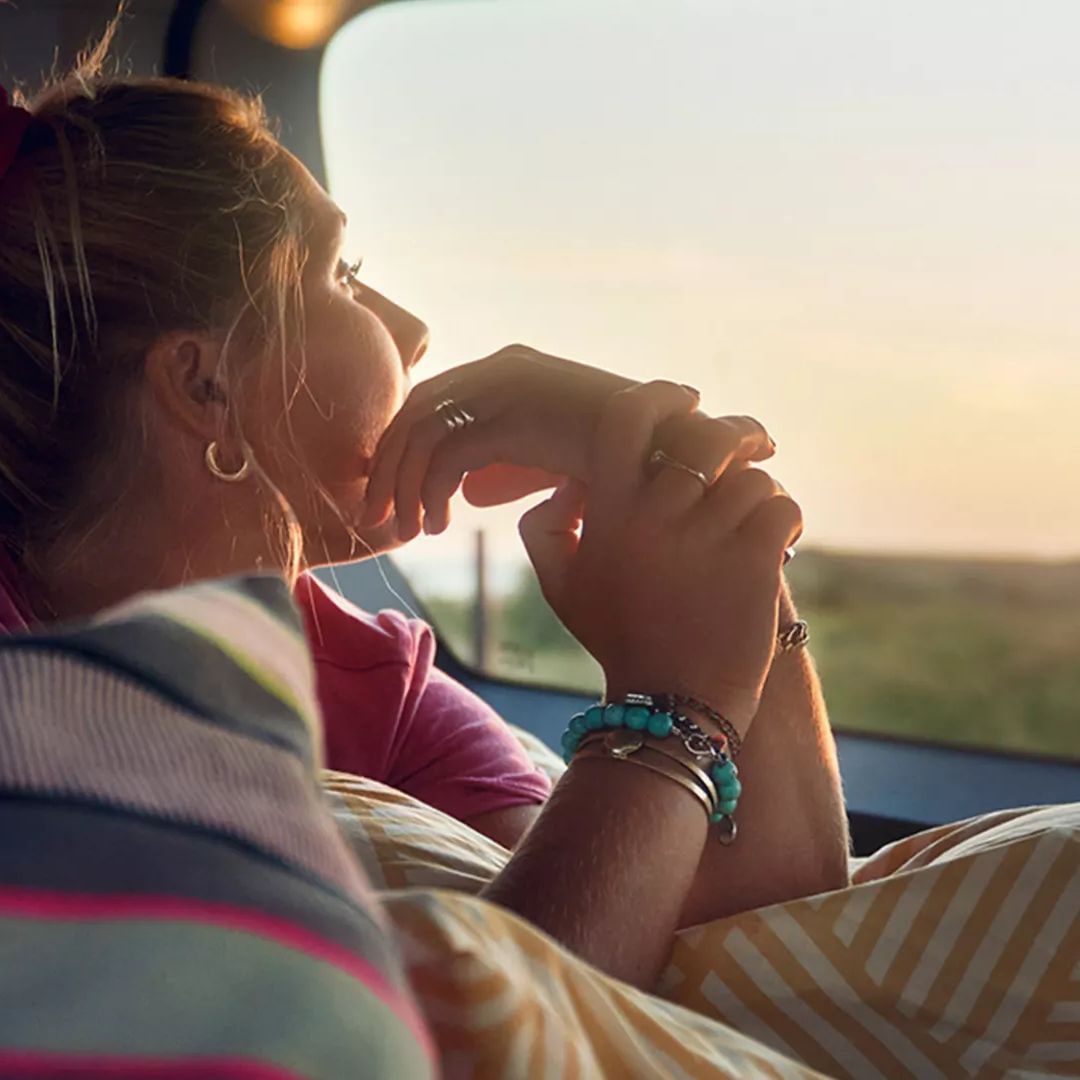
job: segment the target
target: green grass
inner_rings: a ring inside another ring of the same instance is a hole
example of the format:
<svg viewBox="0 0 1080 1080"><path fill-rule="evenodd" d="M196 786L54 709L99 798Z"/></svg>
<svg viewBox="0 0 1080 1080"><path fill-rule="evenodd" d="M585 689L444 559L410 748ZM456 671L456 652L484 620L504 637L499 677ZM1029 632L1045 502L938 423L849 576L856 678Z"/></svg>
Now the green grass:
<svg viewBox="0 0 1080 1080"><path fill-rule="evenodd" d="M1080 757L1080 563L1043 563L855 556L805 551L791 566L791 579L802 616L810 622L814 655L836 727L979 746ZM524 577L518 590L496 611L492 673L503 677L594 692L600 685L598 668L555 622L531 580ZM433 617L452 649L467 660L472 652L467 604L427 597Z"/></svg>

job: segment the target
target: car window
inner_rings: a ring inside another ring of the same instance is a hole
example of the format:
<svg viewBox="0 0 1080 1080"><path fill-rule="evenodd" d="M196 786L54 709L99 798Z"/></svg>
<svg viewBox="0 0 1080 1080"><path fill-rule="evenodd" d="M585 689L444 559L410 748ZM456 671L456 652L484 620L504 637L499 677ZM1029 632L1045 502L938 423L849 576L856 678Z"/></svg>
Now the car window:
<svg viewBox="0 0 1080 1080"><path fill-rule="evenodd" d="M1080 703L1080 438L1080 319L1080 69L1073 55L1080 10L1071 0L934 2L645 0L429 0L376 7L344 27L328 48L320 100L330 188L350 217L350 241L373 285L420 313L433 329L427 374L517 341L644 379L672 375L701 387L708 411L759 415L780 444L774 471L804 506L808 534L790 572L837 727L1057 754L1080 754L1080 726L1066 723ZM465 659L505 678L596 690L600 674L549 614L518 546L514 522L526 504L482 514L459 506L449 534L419 541L397 556L449 644ZM477 574L478 529L483 531L483 574Z"/></svg>

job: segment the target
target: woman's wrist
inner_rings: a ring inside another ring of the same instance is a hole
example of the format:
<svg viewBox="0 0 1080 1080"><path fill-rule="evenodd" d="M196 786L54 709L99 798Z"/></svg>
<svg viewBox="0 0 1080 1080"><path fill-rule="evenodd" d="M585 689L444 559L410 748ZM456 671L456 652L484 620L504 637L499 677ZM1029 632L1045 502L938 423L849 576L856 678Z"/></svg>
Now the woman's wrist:
<svg viewBox="0 0 1080 1080"><path fill-rule="evenodd" d="M746 737L757 712L757 702L749 715L721 711L710 704L688 696L678 698L678 704L680 711L696 723L712 738L733 744L729 727L734 728L737 738L737 744L732 747L733 753L737 753ZM718 714L723 720L717 719Z"/></svg>
<svg viewBox="0 0 1080 1080"><path fill-rule="evenodd" d="M799 617L791 592L790 586L785 576L782 581L779 603L779 624L781 628L797 621Z"/></svg>
<svg viewBox="0 0 1080 1080"><path fill-rule="evenodd" d="M601 702L571 718L561 740L562 754L568 765L582 757L604 756L659 772L698 797L710 822L722 826L722 843L733 843L737 831L733 817L742 790L734 760L742 741L727 720L708 709L704 710L719 727L722 734L714 738L679 707L679 699L668 695L629 694L622 702Z"/></svg>
<svg viewBox="0 0 1080 1080"><path fill-rule="evenodd" d="M750 691L728 691L721 693L714 690L706 696L701 687L690 687L685 680L629 678L617 675L607 675L605 682L605 700L610 702L623 701L630 695L644 693L659 696L677 696L680 700L680 709L701 726L712 738L727 739L727 734L709 713L714 712L720 714L734 727L740 739L744 740L760 705L760 696Z"/></svg>

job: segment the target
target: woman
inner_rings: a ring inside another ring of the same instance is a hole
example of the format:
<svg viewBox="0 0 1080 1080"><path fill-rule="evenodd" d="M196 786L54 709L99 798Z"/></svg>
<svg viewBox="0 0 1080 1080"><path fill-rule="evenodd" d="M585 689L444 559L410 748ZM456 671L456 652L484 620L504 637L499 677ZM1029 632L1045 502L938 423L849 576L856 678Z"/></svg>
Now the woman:
<svg viewBox="0 0 1080 1080"><path fill-rule="evenodd" d="M0 527L7 556L7 626L87 617L138 591L262 568L297 579L301 569L373 553L446 525L448 500L468 470L474 500L493 503L543 486L550 474L572 478L523 522L523 537L554 609L604 667L611 701L633 691L688 694L687 718L728 748L756 727L740 763L747 788L738 812L745 839L726 847L686 784L594 755L577 758L550 802L504 727L473 698L432 670L430 632L391 615L365 616L305 576L296 589L313 645L327 727L328 763L409 788L519 851L490 893L617 975L647 983L663 961L674 926L846 883L846 843L835 758L811 665L802 649L773 661L777 626L794 620L780 577L784 551L802 529L797 508L765 473L745 466L774 452L762 426L744 417L713 421L696 413L697 393L669 382L642 386L516 347L418 386L403 407L409 373L427 347L423 323L364 284L341 254L342 214L299 163L273 140L255 104L221 89L165 80L108 80L95 75L104 44L79 73L0 115Z"/></svg>

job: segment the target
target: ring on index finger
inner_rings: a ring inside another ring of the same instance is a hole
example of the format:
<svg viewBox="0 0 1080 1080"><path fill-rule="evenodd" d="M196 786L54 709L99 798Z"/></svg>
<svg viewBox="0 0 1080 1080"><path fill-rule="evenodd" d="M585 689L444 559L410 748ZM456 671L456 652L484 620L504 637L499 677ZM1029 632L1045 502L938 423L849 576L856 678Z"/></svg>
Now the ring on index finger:
<svg viewBox="0 0 1080 1080"><path fill-rule="evenodd" d="M447 398L435 407L435 413L444 423L451 432L460 430L475 422L475 417L459 405L453 399Z"/></svg>
<svg viewBox="0 0 1080 1080"><path fill-rule="evenodd" d="M700 482L706 491L711 487L711 481L703 472L669 455L662 450L654 450L648 459L648 466L654 476L659 469L666 468L675 469L684 472Z"/></svg>

